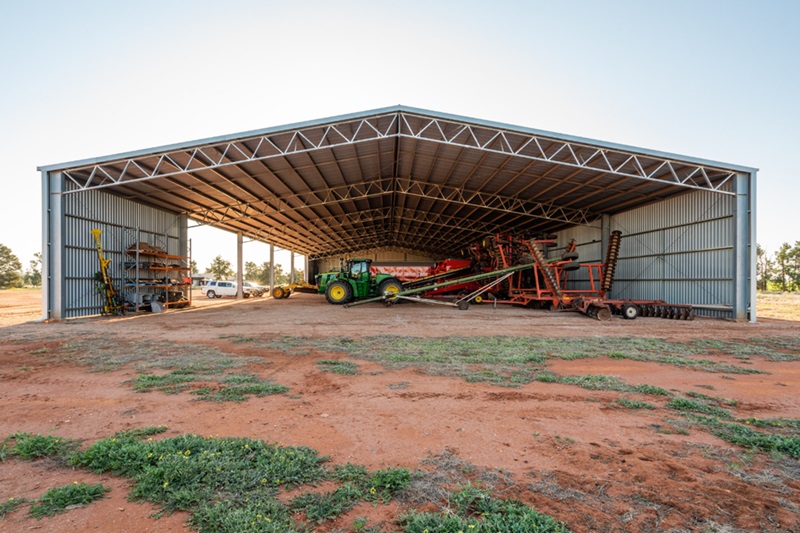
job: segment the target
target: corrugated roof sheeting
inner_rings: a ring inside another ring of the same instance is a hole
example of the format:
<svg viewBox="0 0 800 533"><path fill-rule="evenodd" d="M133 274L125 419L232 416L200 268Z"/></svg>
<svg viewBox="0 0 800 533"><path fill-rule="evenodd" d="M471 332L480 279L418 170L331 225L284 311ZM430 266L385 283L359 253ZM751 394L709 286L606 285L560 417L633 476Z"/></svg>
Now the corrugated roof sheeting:
<svg viewBox="0 0 800 533"><path fill-rule="evenodd" d="M688 187L715 188L734 174L723 165L551 133L401 107L200 141L61 167L68 179L83 188L108 187L111 192L189 216L200 223L217 226L311 256L353 252L352 233L361 230L381 246L426 246L425 240L432 232L439 239L426 248L446 256L467 241L482 238L481 232L506 230L548 232L587 222L603 213L618 213L672 195ZM373 225L347 217L358 212L373 212ZM572 209L558 212L548 206ZM462 217L461 228L452 222Z"/></svg>

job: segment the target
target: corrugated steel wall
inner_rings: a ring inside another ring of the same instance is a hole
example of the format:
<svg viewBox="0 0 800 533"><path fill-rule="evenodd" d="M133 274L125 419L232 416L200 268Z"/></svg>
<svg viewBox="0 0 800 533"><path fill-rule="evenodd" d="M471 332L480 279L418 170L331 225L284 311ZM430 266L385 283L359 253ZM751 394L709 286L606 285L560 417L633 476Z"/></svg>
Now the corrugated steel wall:
<svg viewBox="0 0 800 533"><path fill-rule="evenodd" d="M614 283L610 297L617 299L661 299L673 303L683 303L695 305L699 314L723 318L733 318L735 282L734 277L734 221L735 197L711 192L699 191L685 194L610 217L610 230L620 230L622 234L621 249ZM600 221L590 227L572 228L559 233L559 245L563 246L573 238L579 243L580 261L604 261L605 250L601 249L602 230ZM570 288L586 288L586 283L577 276Z"/></svg>
<svg viewBox="0 0 800 533"><path fill-rule="evenodd" d="M122 288L123 273L122 262L126 260L124 250L136 241L136 228L139 227L139 240L162 248L171 254L182 255L186 252L180 249L180 219L179 215L143 205L99 190L92 190L63 196L64 214L64 318L92 315L102 313L102 299L95 282L95 275L100 269L94 238L90 231L96 228L102 230L101 238L105 257L110 260L109 272L117 289Z"/></svg>

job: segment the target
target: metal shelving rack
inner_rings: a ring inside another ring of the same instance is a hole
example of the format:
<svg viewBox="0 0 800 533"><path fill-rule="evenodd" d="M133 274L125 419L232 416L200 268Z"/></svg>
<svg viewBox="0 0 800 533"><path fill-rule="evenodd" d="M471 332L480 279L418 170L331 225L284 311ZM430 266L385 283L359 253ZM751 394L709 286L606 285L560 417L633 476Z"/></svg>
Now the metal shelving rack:
<svg viewBox="0 0 800 533"><path fill-rule="evenodd" d="M155 310L154 304L168 308L183 308L191 306L192 301L191 280L191 243L188 256L173 255L142 241L139 228L133 230L135 236L134 243L123 250L125 255L134 261L124 261L122 266L123 276L123 288L127 308L135 312ZM170 279L170 273L177 273L178 280ZM142 249L143 243L147 248Z"/></svg>

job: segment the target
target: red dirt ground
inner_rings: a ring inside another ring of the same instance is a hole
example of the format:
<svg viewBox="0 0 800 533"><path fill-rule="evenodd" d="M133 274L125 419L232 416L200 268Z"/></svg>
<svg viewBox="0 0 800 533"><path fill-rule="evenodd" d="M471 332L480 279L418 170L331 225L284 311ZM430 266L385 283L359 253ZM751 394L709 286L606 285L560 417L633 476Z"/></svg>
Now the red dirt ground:
<svg viewBox="0 0 800 533"><path fill-rule="evenodd" d="M639 397L662 408L636 411L612 406L619 393L536 382L514 389L425 374L417 369L394 370L358 359L361 374L352 376L323 373L315 363L320 359L347 359L344 354L293 355L232 342L227 336L236 335L264 340L286 336L357 337L386 334L422 337L507 335L561 337L604 336L657 337L674 341L798 336L800 322L763 319L757 325L705 319L685 323L655 319L597 321L575 314L557 314L510 307L473 306L467 311L410 304L385 308L378 303L344 310L327 304L322 297L299 294L287 300L201 301L189 310L131 317L78 319L55 323L19 323L24 297L0 290L0 437L19 432L50 434L92 442L127 428L166 425L168 437L184 433L246 437L315 448L336 463L354 462L372 469L398 465L417 470L425 459L447 452L480 468L507 470L514 484L502 495L522 500L568 524L575 531L644 531L691 530L800 531L800 480L780 475L780 463L764 454L752 455L694 427L686 434L658 432L673 427L664 418L680 418L662 407L666 400ZM156 340L169 347L187 343L207 345L231 353L261 357L247 369L291 388L290 394L220 404L198 401L188 394L136 393L124 382L137 374L131 366L107 373L90 372L59 351L65 343L100 333L125 341ZM628 383L653 385L672 390L701 392L738 401L736 417L800 418L800 362L772 362L753 356L751 366L770 373L728 376L651 363L604 358L549 361L549 369L560 374L602 374L618 376ZM106 499L55 517L36 520L19 510L0 520L0 531L187 531L183 513L155 519L151 505L127 502L128 480L59 467L47 461L29 462L11 459L0 464L0 502L12 497L38 498L46 489L79 480L113 487ZM394 503L389 506L362 506L318 531L348 531L356 516L365 516L388 531L399 530L391 521L403 511ZM32 319L41 313L37 301L27 312ZM797 460L784 459L792 470L798 472ZM714 360L739 363L721 355Z"/></svg>

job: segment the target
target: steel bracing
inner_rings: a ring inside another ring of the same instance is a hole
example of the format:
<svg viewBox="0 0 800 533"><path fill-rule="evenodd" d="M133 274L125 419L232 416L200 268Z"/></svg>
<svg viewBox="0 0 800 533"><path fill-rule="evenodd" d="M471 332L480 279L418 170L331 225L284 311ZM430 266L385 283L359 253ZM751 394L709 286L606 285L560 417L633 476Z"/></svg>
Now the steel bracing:
<svg viewBox="0 0 800 533"><path fill-rule="evenodd" d="M388 109L93 160L42 168L49 172L60 172L70 185L62 195L99 189L189 216L196 224L217 226L315 258L383 247L420 251L433 256L444 256L489 233L500 231L550 232L565 227L590 224L599 217L669 197L686 190L702 190L725 195L732 194L730 184L743 169L718 163L398 106Z"/></svg>

